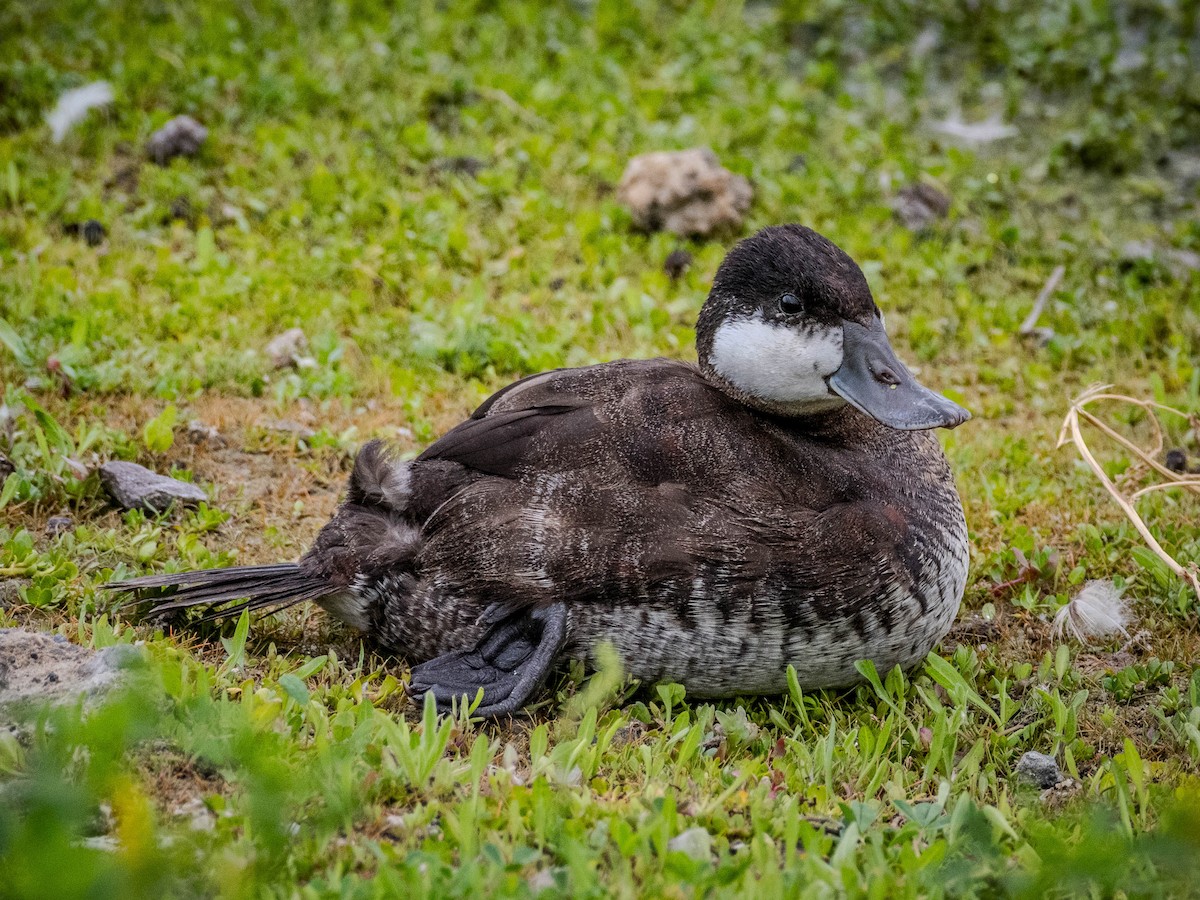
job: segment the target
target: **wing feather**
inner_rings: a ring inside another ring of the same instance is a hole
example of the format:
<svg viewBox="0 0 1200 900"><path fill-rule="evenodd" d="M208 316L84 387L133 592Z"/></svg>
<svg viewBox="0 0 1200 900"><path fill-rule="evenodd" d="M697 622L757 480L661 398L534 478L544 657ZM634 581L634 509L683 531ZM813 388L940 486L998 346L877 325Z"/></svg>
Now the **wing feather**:
<svg viewBox="0 0 1200 900"><path fill-rule="evenodd" d="M554 429L558 440L572 441L595 428L598 422L590 403L584 400L572 402L550 404L496 412L481 418L469 418L431 445L418 457L418 461L439 460L455 462L473 470L501 477L512 477L521 466L536 456L534 445L546 429Z"/></svg>

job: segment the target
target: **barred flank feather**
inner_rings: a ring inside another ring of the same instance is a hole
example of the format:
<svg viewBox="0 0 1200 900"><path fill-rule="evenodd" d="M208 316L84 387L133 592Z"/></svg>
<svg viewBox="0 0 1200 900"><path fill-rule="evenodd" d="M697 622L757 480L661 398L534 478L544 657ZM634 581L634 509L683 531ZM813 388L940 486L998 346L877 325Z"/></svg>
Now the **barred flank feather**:
<svg viewBox="0 0 1200 900"><path fill-rule="evenodd" d="M189 607L204 606L210 607L202 621L240 614L244 610L276 612L307 600L314 600L336 593L337 589L325 580L302 573L298 564L284 564L248 566L142 577L103 585L104 590L132 592L139 595L132 603L153 600L152 615ZM170 591L162 596L144 597L142 591ZM244 602L230 606L220 605L239 599Z"/></svg>

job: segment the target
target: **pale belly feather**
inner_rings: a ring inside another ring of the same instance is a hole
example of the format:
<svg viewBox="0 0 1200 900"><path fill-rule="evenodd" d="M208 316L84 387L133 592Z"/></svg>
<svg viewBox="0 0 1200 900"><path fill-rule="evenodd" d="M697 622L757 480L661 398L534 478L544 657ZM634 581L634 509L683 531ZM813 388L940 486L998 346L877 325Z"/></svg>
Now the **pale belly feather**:
<svg viewBox="0 0 1200 900"><path fill-rule="evenodd" d="M684 606L642 600L623 604L577 604L570 609L571 642L567 654L596 665L598 644L610 643L620 656L626 675L649 683L673 681L684 685L690 696L701 697L780 693L787 689L787 666L794 666L799 683L807 688L840 687L861 681L855 662L870 658L881 673L919 663L953 624L965 586L968 557L965 526L960 534L944 535L945 554L927 563L917 584L925 604L912 592L895 588L885 597L864 598L852 614L794 626L783 612L784 598L760 594L722 610L703 585L697 585ZM887 606L890 628L879 613Z"/></svg>

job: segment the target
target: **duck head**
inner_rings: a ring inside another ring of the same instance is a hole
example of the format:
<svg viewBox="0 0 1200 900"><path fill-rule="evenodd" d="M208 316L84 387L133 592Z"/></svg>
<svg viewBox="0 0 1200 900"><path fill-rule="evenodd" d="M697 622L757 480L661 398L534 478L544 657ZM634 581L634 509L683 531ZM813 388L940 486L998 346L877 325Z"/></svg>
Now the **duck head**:
<svg viewBox="0 0 1200 900"><path fill-rule="evenodd" d="M882 318L862 271L847 254L813 230L796 224L766 228L735 246L722 262L697 323L697 347L701 368L707 379L740 401L778 415L819 415L849 404L887 426L903 430L953 428L971 417L965 409L920 384L896 357L887 338Z"/></svg>

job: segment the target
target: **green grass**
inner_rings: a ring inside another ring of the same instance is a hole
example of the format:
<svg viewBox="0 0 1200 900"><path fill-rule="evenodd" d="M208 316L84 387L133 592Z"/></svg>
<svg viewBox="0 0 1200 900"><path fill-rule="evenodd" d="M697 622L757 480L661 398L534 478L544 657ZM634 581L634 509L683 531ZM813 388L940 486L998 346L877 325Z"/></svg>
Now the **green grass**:
<svg viewBox="0 0 1200 900"><path fill-rule="evenodd" d="M1070 399L1096 380L1194 412L1200 407L1200 276L1173 265L1171 251L1200 251L1198 46L1196 7L1162 1L982 5L970 14L949 3L420 3L126 3L0 4L0 449L16 465L0 496L0 624L55 629L84 645L145 642L128 693L95 710L55 709L0 744L0 896L266 895L645 896L1153 896L1195 894L1200 826L1200 682L1195 595L1159 567L1072 449L1054 447ZM563 678L530 719L495 726L436 719L404 698L405 665L380 657L314 610L293 611L244 630L147 626L128 619L95 586L137 572L296 558L334 507L354 448L377 434L416 452L504 383L532 371L630 356L691 356L691 325L731 236L687 244L697 262L676 284L660 268L677 239L635 232L613 189L632 154L705 144L757 189L746 229L798 220L829 236L863 264L900 353L977 417L943 439L967 507L973 567L958 626L921 669L879 674L857 690L695 704L675 686L633 689L612 672ZM90 468L108 458L132 459L204 484L211 506L161 518L111 510ZM1053 640L1049 620L1084 580L1113 577L1132 600L1138 639L1085 648ZM1147 497L1139 507L1177 558L1200 560L1196 498L1174 492ZM63 89L104 78L117 98L54 147L40 118ZM212 130L199 157L156 167L140 151L152 130L185 112ZM949 218L916 235L893 219L891 197L913 180L931 180L954 198ZM997 113L1020 128L1018 137L969 150L935 134L928 124L958 109L971 121ZM1014 780L1015 761L1027 749L1056 752L1079 787L1044 796ZM307 332L315 367L275 372L261 350L273 335L295 325ZM1039 323L1055 330L1046 347L1022 342L1016 331L1055 265L1067 271ZM1138 476L1127 453L1096 438L1110 475ZM487 163L476 177L442 171L437 161L461 155ZM65 227L95 217L108 239L92 248ZM224 447L188 438L192 418L220 428ZM1130 240L1153 241L1156 260L1122 259ZM1118 427L1144 439L1144 417L1116 409ZM1198 449L1181 422L1170 422L1166 445ZM70 514L74 529L50 537L47 519Z"/></svg>

